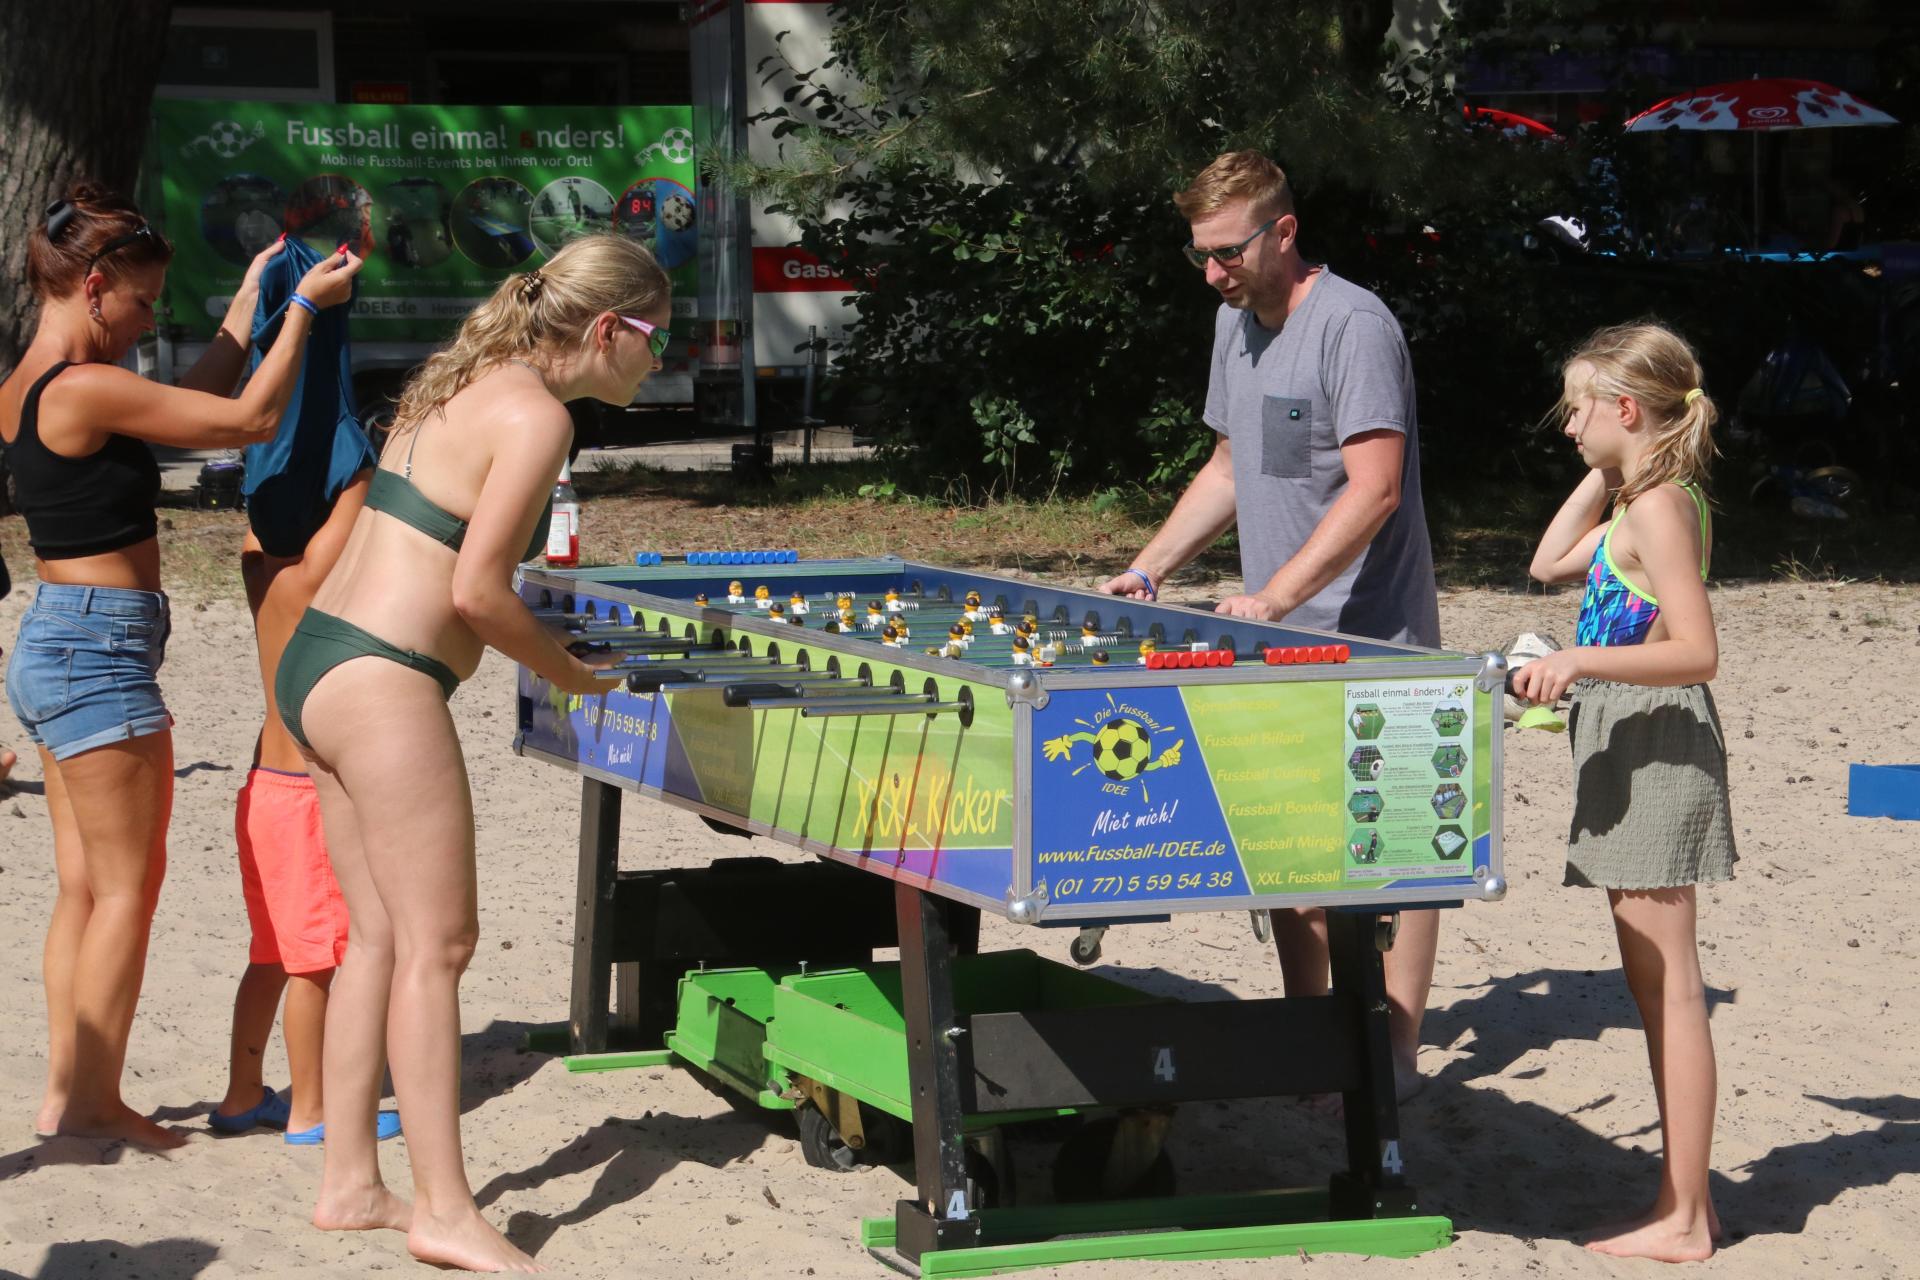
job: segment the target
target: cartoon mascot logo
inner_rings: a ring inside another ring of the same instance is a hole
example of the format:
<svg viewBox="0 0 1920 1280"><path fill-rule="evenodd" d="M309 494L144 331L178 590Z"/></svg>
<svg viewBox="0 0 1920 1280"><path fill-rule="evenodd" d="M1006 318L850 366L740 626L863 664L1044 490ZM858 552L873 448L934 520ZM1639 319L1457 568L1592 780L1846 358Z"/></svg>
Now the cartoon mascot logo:
<svg viewBox="0 0 1920 1280"><path fill-rule="evenodd" d="M1137 712L1133 715L1122 714L1116 709L1101 716L1097 725L1089 725L1087 731L1065 734L1043 741L1043 752L1049 761L1070 760L1075 747L1081 743L1092 743L1091 759L1072 771L1077 775L1089 768L1096 769L1112 783L1131 783L1146 773L1180 764L1184 738L1155 753L1152 742L1153 733L1169 733L1170 727L1153 726L1149 718Z"/></svg>

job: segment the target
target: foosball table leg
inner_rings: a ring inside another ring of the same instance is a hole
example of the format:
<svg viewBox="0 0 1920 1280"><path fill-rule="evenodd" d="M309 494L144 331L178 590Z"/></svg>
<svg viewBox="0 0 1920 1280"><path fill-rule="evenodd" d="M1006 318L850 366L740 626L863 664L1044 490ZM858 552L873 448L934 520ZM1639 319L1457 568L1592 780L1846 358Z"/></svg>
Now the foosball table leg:
<svg viewBox="0 0 1920 1280"><path fill-rule="evenodd" d="M1384 917L1368 912L1328 911L1327 920L1333 997L1344 1002L1358 1061L1358 1079L1343 1095L1349 1168L1331 1179L1329 1217L1336 1220L1404 1216L1417 1212L1414 1193L1406 1183L1401 1151L1384 974L1383 948L1393 933Z"/></svg>
<svg viewBox="0 0 1920 1280"><path fill-rule="evenodd" d="M569 1024L569 1052L576 1055L606 1052L608 1045L608 1015L611 996L613 940L613 906L617 878L621 789L589 777L583 779Z"/></svg>
<svg viewBox="0 0 1920 1280"><path fill-rule="evenodd" d="M974 1247L980 1243L980 1225L967 1175L965 1142L962 1132L960 1025L955 1011L951 948L959 931L963 942L975 941L978 913L957 922L950 919L951 903L905 884L895 883L895 903L899 937L902 998L907 1044L918 1201L899 1200L896 1212L896 1246L911 1261L930 1251Z"/></svg>

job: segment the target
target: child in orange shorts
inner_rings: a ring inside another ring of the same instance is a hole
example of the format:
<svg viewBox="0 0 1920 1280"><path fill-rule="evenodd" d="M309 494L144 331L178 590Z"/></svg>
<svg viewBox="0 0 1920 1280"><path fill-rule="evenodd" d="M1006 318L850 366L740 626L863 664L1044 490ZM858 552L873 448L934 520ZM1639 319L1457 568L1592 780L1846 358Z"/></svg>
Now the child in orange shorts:
<svg viewBox="0 0 1920 1280"><path fill-rule="evenodd" d="M328 857L314 784L309 776L255 765L238 795L235 830L246 909L252 934L248 966L236 993L228 1091L208 1120L215 1131L232 1135L257 1126L284 1130L288 1145L316 1145L323 1140L320 1082L325 1013L330 983L348 945L349 915ZM287 995L283 1029L292 1081L286 1097L263 1083L262 1058L283 989ZM377 1131L383 1139L399 1132L397 1112L381 1112Z"/></svg>

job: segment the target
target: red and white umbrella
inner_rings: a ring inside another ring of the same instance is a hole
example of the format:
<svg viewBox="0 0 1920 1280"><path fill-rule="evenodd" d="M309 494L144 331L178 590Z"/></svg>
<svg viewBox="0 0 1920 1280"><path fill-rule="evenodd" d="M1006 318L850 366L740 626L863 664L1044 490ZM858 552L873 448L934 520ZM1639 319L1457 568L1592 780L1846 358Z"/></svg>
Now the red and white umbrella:
<svg viewBox="0 0 1920 1280"><path fill-rule="evenodd" d="M1732 82L1703 87L1658 103L1628 120L1624 128L1630 132L1647 132L1675 128L1684 130L1755 131L1899 124L1896 119L1842 89L1818 81L1776 78Z"/></svg>
<svg viewBox="0 0 1920 1280"><path fill-rule="evenodd" d="M1656 132L1670 130L1748 132L1753 138L1753 231L1757 243L1762 228L1759 147L1761 133L1799 129L1898 125L1900 121L1842 89L1818 81L1788 78L1754 79L1707 86L1662 101L1626 121L1624 127L1627 132Z"/></svg>
<svg viewBox="0 0 1920 1280"><path fill-rule="evenodd" d="M1552 127L1537 120L1514 113L1490 107L1477 107L1463 104L1463 115L1469 125L1492 128L1504 136L1517 139L1540 138L1559 140L1560 136Z"/></svg>

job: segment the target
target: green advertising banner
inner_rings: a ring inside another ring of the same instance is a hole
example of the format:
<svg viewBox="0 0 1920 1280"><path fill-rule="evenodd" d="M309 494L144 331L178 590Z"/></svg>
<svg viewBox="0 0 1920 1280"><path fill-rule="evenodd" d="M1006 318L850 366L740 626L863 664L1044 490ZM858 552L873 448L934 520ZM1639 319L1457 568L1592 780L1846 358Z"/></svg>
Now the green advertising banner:
<svg viewBox="0 0 1920 1280"><path fill-rule="evenodd" d="M689 108L399 106L166 100L156 102L155 147L148 176L158 184L164 229L177 247L166 290L173 321L189 338L210 339L250 259L285 231L326 252L348 242L367 258L354 311L356 340L438 342L509 273L536 268L573 237L611 230L645 242L674 277L676 314L691 314L695 296L695 169Z"/></svg>

